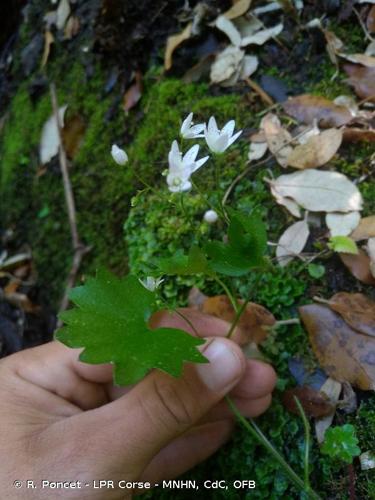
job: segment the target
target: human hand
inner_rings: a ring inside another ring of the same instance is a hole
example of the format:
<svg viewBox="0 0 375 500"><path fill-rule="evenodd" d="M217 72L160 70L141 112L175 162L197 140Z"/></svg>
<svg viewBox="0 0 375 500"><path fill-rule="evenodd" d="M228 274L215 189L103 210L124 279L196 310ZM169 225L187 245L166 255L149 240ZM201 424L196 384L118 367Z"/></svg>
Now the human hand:
<svg viewBox="0 0 375 500"><path fill-rule="evenodd" d="M211 363L198 365L186 364L182 378L175 379L164 373L154 370L133 388L112 387L112 367L108 365L88 365L78 361L78 352L55 342L21 352L0 361L0 456L1 460L0 485L2 496L8 500L23 499L43 500L52 498L102 500L131 498L132 490L118 488L118 481L158 483L162 480L176 477L208 457L229 439L235 420L222 398L229 393L240 410L247 417L260 415L269 406L276 377L271 367L259 361L246 360L239 346L234 342L224 338L230 326L225 321L193 311L184 311L201 335L208 339L202 350ZM175 314L164 314L157 317L158 326L176 327L188 330L185 321ZM48 486L42 489L42 481L68 481L82 486L80 488L51 490ZM93 481L102 479L113 480L114 488L93 489ZM26 480L33 481L35 488L26 488ZM16 480L22 481L20 489L13 485Z"/></svg>

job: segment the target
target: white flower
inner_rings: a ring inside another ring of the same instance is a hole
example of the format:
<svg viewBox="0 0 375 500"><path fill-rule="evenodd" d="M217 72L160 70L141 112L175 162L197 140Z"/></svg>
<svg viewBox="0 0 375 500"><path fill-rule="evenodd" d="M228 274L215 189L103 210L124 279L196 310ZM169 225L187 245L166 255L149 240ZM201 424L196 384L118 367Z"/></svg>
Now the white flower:
<svg viewBox="0 0 375 500"><path fill-rule="evenodd" d="M209 211L206 211L203 218L204 218L204 221L210 224L211 224L215 223L218 219L218 215L216 211L212 210L207 210Z"/></svg>
<svg viewBox="0 0 375 500"><path fill-rule="evenodd" d="M208 160L209 156L196 160L199 150L199 145L195 145L187 151L183 157L179 149L177 141L174 141L168 156L169 168L167 178L167 182L170 192L181 192L188 191L191 187L190 176L196 171Z"/></svg>
<svg viewBox="0 0 375 500"><path fill-rule="evenodd" d="M235 126L235 121L231 120L220 130L218 129L216 121L214 117L211 117L206 127L204 132L207 144L211 150L216 153L222 153L239 137L242 132L242 130L233 135L234 130Z"/></svg>
<svg viewBox="0 0 375 500"><path fill-rule="evenodd" d="M126 164L128 161L128 156L126 152L115 144L113 146L112 144L111 154L113 159L117 164L122 166Z"/></svg>
<svg viewBox="0 0 375 500"><path fill-rule="evenodd" d="M156 278L148 276L145 281L139 280L142 285L148 290L152 292L154 292L160 285L164 280L165 279L160 278Z"/></svg>
<svg viewBox="0 0 375 500"><path fill-rule="evenodd" d="M205 124L198 124L194 125L192 120L193 118L193 113L190 113L183 122L181 126L180 132L182 137L185 139L193 139L197 138L204 137L203 133L205 128Z"/></svg>

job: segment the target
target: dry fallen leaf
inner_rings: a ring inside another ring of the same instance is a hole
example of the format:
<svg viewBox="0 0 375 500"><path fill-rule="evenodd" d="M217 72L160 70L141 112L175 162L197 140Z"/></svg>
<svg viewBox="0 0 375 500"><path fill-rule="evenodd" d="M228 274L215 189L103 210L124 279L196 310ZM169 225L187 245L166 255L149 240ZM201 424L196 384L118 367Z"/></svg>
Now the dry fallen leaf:
<svg viewBox="0 0 375 500"><path fill-rule="evenodd" d="M268 148L267 142L251 142L250 144L248 156L248 160L251 161L257 160L263 157L266 152Z"/></svg>
<svg viewBox="0 0 375 500"><path fill-rule="evenodd" d="M136 71L135 76L135 81L128 89L125 93L123 99L123 107L125 112L127 112L134 107L138 103L142 96L143 85L142 84L142 75L140 71Z"/></svg>
<svg viewBox="0 0 375 500"><path fill-rule="evenodd" d="M274 154L277 161L281 166L286 167L288 164L288 159L293 149L291 145L292 137L288 131L282 127L280 121L276 115L271 113L269 113L261 120L260 129L264 132L268 146L272 154Z"/></svg>
<svg viewBox="0 0 375 500"><path fill-rule="evenodd" d="M361 99L366 99L370 102L375 102L375 68L371 68L367 67L357 64L344 64L343 67L344 71L349 75L348 83L353 86L356 93Z"/></svg>
<svg viewBox="0 0 375 500"><path fill-rule="evenodd" d="M46 64L48 60L52 44L54 43L54 37L50 30L45 31L45 36L44 49L41 64L42 69Z"/></svg>
<svg viewBox="0 0 375 500"><path fill-rule="evenodd" d="M56 26L58 30L60 30L64 28L71 11L70 6L69 0L60 0L56 13Z"/></svg>
<svg viewBox="0 0 375 500"><path fill-rule="evenodd" d="M346 54L340 53L339 56L351 62L358 64L360 64L369 68L375 68L375 58L371 56L364 54Z"/></svg>
<svg viewBox="0 0 375 500"><path fill-rule="evenodd" d="M353 240L358 241L375 237L375 214L361 219L358 225L351 235L350 235Z"/></svg>
<svg viewBox="0 0 375 500"><path fill-rule="evenodd" d="M172 66L172 59L173 53L177 47L183 43L186 40L190 38L192 31L192 23L190 22L183 31L177 34L168 37L167 42L165 53L164 62L164 66L165 70L169 70Z"/></svg>
<svg viewBox="0 0 375 500"><path fill-rule="evenodd" d="M373 277L375 278L375 238L370 238L367 243L366 248L367 253L370 259L370 271Z"/></svg>
<svg viewBox="0 0 375 500"><path fill-rule="evenodd" d="M375 337L375 302L363 294L358 293L338 292L327 301L330 308L341 315L347 324L360 333Z"/></svg>
<svg viewBox="0 0 375 500"><path fill-rule="evenodd" d="M304 94L299 96L290 98L285 102L283 104L285 111L299 121L308 124L310 124L317 120L319 125L325 128L336 127L342 126L352 120L352 116L349 110L344 106L337 105L324 97L306 94Z"/></svg>
<svg viewBox="0 0 375 500"><path fill-rule="evenodd" d="M280 176L275 180L270 182L280 196L291 198L304 208L310 211L343 212L357 211L362 209L362 197L358 189L347 177L340 173L328 171L321 171L314 169L308 169Z"/></svg>
<svg viewBox="0 0 375 500"><path fill-rule="evenodd" d="M363 283L370 285L375 285L375 279L371 272L370 266L371 262L370 258L363 250L359 249L357 254L339 253L340 259L349 270L354 277Z"/></svg>
<svg viewBox="0 0 375 500"><path fill-rule="evenodd" d="M333 128L324 131L317 135L312 136L305 144L300 145L293 149L287 159L288 165L299 169L314 168L322 166L332 159L338 150L341 144L343 135L341 130Z"/></svg>
<svg viewBox="0 0 375 500"><path fill-rule="evenodd" d="M78 33L80 29L80 22L78 17L72 15L68 20L65 27L64 32L64 38L65 40L69 40L76 36Z"/></svg>
<svg viewBox="0 0 375 500"><path fill-rule="evenodd" d="M276 37L282 32L283 28L283 24L281 23L276 26L258 31L255 34L242 38L241 43L241 47L245 47L251 44L262 45L266 42L272 38Z"/></svg>
<svg viewBox="0 0 375 500"><path fill-rule="evenodd" d="M307 222L304 220L295 223L288 227L281 237L280 237L276 251L277 260L282 267L288 264L295 256L300 254L305 246L309 235L309 228Z"/></svg>
<svg viewBox="0 0 375 500"><path fill-rule="evenodd" d="M344 142L351 142L355 143L360 142L375 142L375 129L364 129L353 127L345 127L343 130L343 138Z"/></svg>
<svg viewBox="0 0 375 500"><path fill-rule="evenodd" d="M240 337L236 339L241 346L251 342L261 343L266 337L268 332L266 327L270 327L274 325L276 321L273 315L264 307L255 303L249 302L239 321L238 326L241 331ZM236 315L232 305L227 296L221 294L220 296L210 297L205 300L202 305L201 312L215 316L226 321L231 322L235 319ZM239 301L241 304L243 301Z"/></svg>
<svg viewBox="0 0 375 500"><path fill-rule="evenodd" d="M44 123L39 147L39 156L41 164L43 165L47 163L58 153L59 147L59 137L58 130L54 114ZM59 108L59 116L60 124L63 125L64 121L64 116L67 108L67 104Z"/></svg>
<svg viewBox="0 0 375 500"><path fill-rule="evenodd" d="M347 236L358 226L360 219L360 214L357 210L353 212L344 213L336 212L331 212L326 215L326 222L327 226L330 230L330 235L334 237L335 236Z"/></svg>
<svg viewBox="0 0 375 500"><path fill-rule="evenodd" d="M65 151L67 155L70 159L73 159L77 153L82 143L86 129L86 124L84 120L81 115L76 114L67 118L65 122L64 126L62 130L62 138L64 146Z"/></svg>
<svg viewBox="0 0 375 500"><path fill-rule="evenodd" d="M249 10L250 6L252 0L239 0L229 9L223 14L227 19L234 19L239 17L246 13Z"/></svg>
<svg viewBox="0 0 375 500"><path fill-rule="evenodd" d="M224 84L229 81L229 85L231 82L231 77L238 79L242 68L242 64L245 52L237 47L233 46L229 46L218 54L214 62L211 67L210 78L213 83L219 83Z"/></svg>
<svg viewBox="0 0 375 500"><path fill-rule="evenodd" d="M238 47L241 43L241 36L239 32L233 23L226 17L222 15L216 19L215 24L216 28L217 28L227 35L230 41L233 45Z"/></svg>
<svg viewBox="0 0 375 500"><path fill-rule="evenodd" d="M306 415L310 417L322 417L330 414L334 411L335 407L331 402L328 396L324 393L308 386L299 386L285 391L282 396L282 401L287 410L293 414L300 415L297 405L294 398L297 397Z"/></svg>
<svg viewBox="0 0 375 500"><path fill-rule="evenodd" d="M302 217L301 216L301 209L299 205L291 198L281 196L274 187L274 186L271 185L271 192L273 196L274 196L277 203L283 206L293 215L298 218Z"/></svg>
<svg viewBox="0 0 375 500"><path fill-rule="evenodd" d="M375 390L375 338L359 333L350 328L340 316L324 305L313 304L300 307L299 312L308 332L311 345L323 369L333 378L341 382L347 381L357 388L364 390Z"/></svg>
<svg viewBox="0 0 375 500"><path fill-rule="evenodd" d="M316 419L315 424L315 431L317 440L319 444L323 443L326 430L331 426L335 413L335 409L338 402L341 391L342 385L341 383L329 377L328 377L324 384L321 386L320 391L326 394L330 400L334 408L331 413L323 417Z"/></svg>
<svg viewBox="0 0 375 500"><path fill-rule="evenodd" d="M367 31L368 29L369 33L374 33L375 31L375 4L370 10L367 16L366 23Z"/></svg>

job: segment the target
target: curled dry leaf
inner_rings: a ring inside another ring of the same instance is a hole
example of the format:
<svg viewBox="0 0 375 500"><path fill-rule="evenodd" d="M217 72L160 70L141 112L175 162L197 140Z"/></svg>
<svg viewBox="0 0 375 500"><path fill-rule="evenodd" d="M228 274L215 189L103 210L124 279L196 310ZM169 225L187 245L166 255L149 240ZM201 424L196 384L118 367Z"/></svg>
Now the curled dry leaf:
<svg viewBox="0 0 375 500"><path fill-rule="evenodd" d="M322 166L332 159L338 150L341 144L343 135L341 130L333 128L324 131L319 134L312 137L304 144L297 146L290 154L287 159L288 165L299 169L314 168Z"/></svg>
<svg viewBox="0 0 375 500"><path fill-rule="evenodd" d="M369 33L374 33L375 31L375 4L370 10L367 16L366 23L367 31L368 29Z"/></svg>
<svg viewBox="0 0 375 500"><path fill-rule="evenodd" d="M304 208L310 211L343 212L357 211L362 209L362 197L357 187L344 175L337 172L325 171L321 171L314 169L307 169L291 174L282 175L270 183L281 196L291 198Z"/></svg>
<svg viewBox="0 0 375 500"><path fill-rule="evenodd" d="M290 115L299 121L308 124L310 124L317 120L319 126L326 128L335 127L339 127L351 121L352 120L352 116L349 110L344 106L337 105L324 97L306 94L290 98L283 104L284 110Z"/></svg>
<svg viewBox="0 0 375 500"><path fill-rule="evenodd" d="M298 218L302 217L301 216L301 209L299 205L291 198L281 196L274 187L274 186L271 185L271 192L273 196L274 196L277 203L283 206L293 215Z"/></svg>
<svg viewBox="0 0 375 500"><path fill-rule="evenodd" d="M249 10L250 6L252 0L239 0L229 9L223 14L227 19L234 19L239 17L246 13Z"/></svg>
<svg viewBox="0 0 375 500"><path fill-rule="evenodd" d="M282 127L280 121L276 115L269 112L262 120L260 126L261 130L264 131L269 149L275 157L277 161L281 166L286 167L288 164L288 159L293 149L290 144L292 140L292 137L288 131Z"/></svg>
<svg viewBox="0 0 375 500"><path fill-rule="evenodd" d="M183 31L177 34L173 35L168 38L165 53L164 62L164 66L165 70L169 70L172 66L172 61L173 53L177 47L183 43L186 40L190 38L192 31L192 23L190 22Z"/></svg>
<svg viewBox="0 0 375 500"><path fill-rule="evenodd" d="M80 29L80 22L78 17L74 16L70 16L64 30L64 38L65 40L69 40L76 36L78 33Z"/></svg>
<svg viewBox="0 0 375 500"><path fill-rule="evenodd" d="M309 338L314 352L324 370L334 379L341 382L347 381L357 388L364 390L373 390L375 386L375 338L356 332L337 314L326 306L315 304L300 306L299 311L303 322L309 334Z"/></svg>
<svg viewBox="0 0 375 500"><path fill-rule="evenodd" d="M123 99L123 107L125 112L126 112L133 108L138 103L142 96L143 85L142 84L142 75L140 71L135 72L135 81L128 89L125 93Z"/></svg>
<svg viewBox="0 0 375 500"><path fill-rule="evenodd" d="M369 68L375 68L375 58L371 56L364 54L346 54L340 53L339 56L351 62L358 64L360 64Z"/></svg>
<svg viewBox="0 0 375 500"><path fill-rule="evenodd" d="M44 123L39 147L39 156L41 164L43 165L47 163L58 153L59 147L59 137L58 130L54 114ZM64 123L64 118L67 107L67 104L59 108L59 120L62 127Z"/></svg>
<svg viewBox="0 0 375 500"><path fill-rule="evenodd" d="M295 397L297 397L306 415L310 417L322 417L330 414L335 410L335 406L331 402L328 396L324 393L308 386L298 386L283 392L282 401L287 410L293 414L300 415L299 410L295 401Z"/></svg>
<svg viewBox="0 0 375 500"><path fill-rule="evenodd" d="M232 22L225 16L221 15L216 19L215 24L216 28L217 28L227 35L231 43L235 46L241 46L241 37L240 33Z"/></svg>
<svg viewBox="0 0 375 500"><path fill-rule="evenodd" d="M366 99L371 102L375 102L375 68L366 67L358 64L346 64L342 67L349 77L348 83L353 86L356 93L361 99Z"/></svg>
<svg viewBox="0 0 375 500"><path fill-rule="evenodd" d="M309 228L307 222L304 220L295 223L288 227L279 240L276 252L277 259L281 267L287 265L295 256L300 254L305 246L310 233L309 232Z"/></svg>
<svg viewBox="0 0 375 500"><path fill-rule="evenodd" d="M62 138L65 151L67 155L70 159L73 159L77 153L82 143L86 129L86 124L82 116L78 114L72 115L74 116L69 116L65 121L64 126L62 130Z"/></svg>
<svg viewBox="0 0 375 500"><path fill-rule="evenodd" d="M266 152L268 148L267 142L251 142L250 144L248 156L249 161L252 161L257 160L263 157Z"/></svg>
<svg viewBox="0 0 375 500"><path fill-rule="evenodd" d="M368 255L370 259L370 271L373 277L375 278L375 238L370 238L367 243L366 249Z"/></svg>
<svg viewBox="0 0 375 500"><path fill-rule="evenodd" d="M326 430L331 426L335 413L335 408L338 402L342 387L342 383L338 382L330 377L328 377L324 384L321 386L320 391L325 393L329 398L334 408L331 413L323 417L316 419L315 424L315 431L317 440L319 444L323 443Z"/></svg>
<svg viewBox="0 0 375 500"><path fill-rule="evenodd" d="M54 37L50 30L45 31L45 36L44 49L41 64L42 69L46 64L48 60L52 44L54 43Z"/></svg>
<svg viewBox="0 0 375 500"><path fill-rule="evenodd" d="M281 23L273 27L267 29L261 30L252 35L244 37L241 41L241 47L245 47L251 44L262 45L269 40L277 36L282 32L283 28L283 24Z"/></svg>
<svg viewBox="0 0 375 500"><path fill-rule="evenodd" d="M358 225L351 235L351 238L356 241L358 241L375 237L375 214L361 219Z"/></svg>
<svg viewBox="0 0 375 500"><path fill-rule="evenodd" d="M71 11L70 6L69 0L60 0L56 13L56 28L60 30L64 28Z"/></svg>
<svg viewBox="0 0 375 500"><path fill-rule="evenodd" d="M245 345L251 342L261 343L267 336L267 327L273 326L276 321L273 315L264 307L255 303L249 302L239 321L238 326L240 330L240 334L236 339L240 345ZM212 315L229 322L233 322L236 316L236 314L228 297L224 295L209 297L202 303L201 312ZM239 301L241 304L243 301Z"/></svg>
<svg viewBox="0 0 375 500"><path fill-rule="evenodd" d="M371 262L370 258L363 250L359 249L357 254L339 253L340 258L343 263L349 270L354 277L360 281L365 284L371 285L375 285L375 279L371 272L371 267L370 269Z"/></svg>
<svg viewBox="0 0 375 500"><path fill-rule="evenodd" d="M216 56L215 62L211 66L210 78L213 83L222 83L227 81L235 75L236 78L238 78L242 68L242 64L245 52L237 47L233 46L229 46Z"/></svg>
<svg viewBox="0 0 375 500"><path fill-rule="evenodd" d="M327 302L330 308L341 315L347 324L360 333L374 337L375 337L375 302L368 297L360 293L339 292L330 298Z"/></svg>
<svg viewBox="0 0 375 500"><path fill-rule="evenodd" d="M375 129L364 129L353 127L345 127L343 130L343 138L344 142L350 142L354 143L361 142L375 142Z"/></svg>
<svg viewBox="0 0 375 500"><path fill-rule="evenodd" d="M360 214L357 210L353 212L345 213L336 212L328 213L326 216L326 222L327 226L330 230L331 236L347 236L358 226L360 219Z"/></svg>

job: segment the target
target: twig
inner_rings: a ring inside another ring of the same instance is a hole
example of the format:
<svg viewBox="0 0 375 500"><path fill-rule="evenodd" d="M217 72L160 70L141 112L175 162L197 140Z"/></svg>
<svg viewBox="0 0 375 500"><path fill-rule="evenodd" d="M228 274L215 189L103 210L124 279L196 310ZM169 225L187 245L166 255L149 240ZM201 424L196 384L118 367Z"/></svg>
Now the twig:
<svg viewBox="0 0 375 500"><path fill-rule="evenodd" d="M76 212L73 192L69 176L67 156L63 145L62 134L62 126L60 122L58 101L55 84L51 82L50 86L51 102L58 132L59 148L59 159L63 182L65 198L68 215L73 251L73 258L71 268L67 280L65 291L60 305L59 312L63 311L68 307L69 301L69 291L74 285L80 267L81 261L84 255L92 249L82 244L79 238L76 219ZM60 321L57 326L61 326Z"/></svg>
<svg viewBox="0 0 375 500"><path fill-rule="evenodd" d="M273 107L275 104L271 97L255 82L251 79L249 78L244 79L249 86L249 87L253 89L260 97L265 104L269 106Z"/></svg>
<svg viewBox="0 0 375 500"><path fill-rule="evenodd" d="M355 14L358 20L366 38L371 42L375 41L374 40L374 39L370 34L367 29L365 24L362 19L359 13L355 7L353 7L353 11Z"/></svg>

